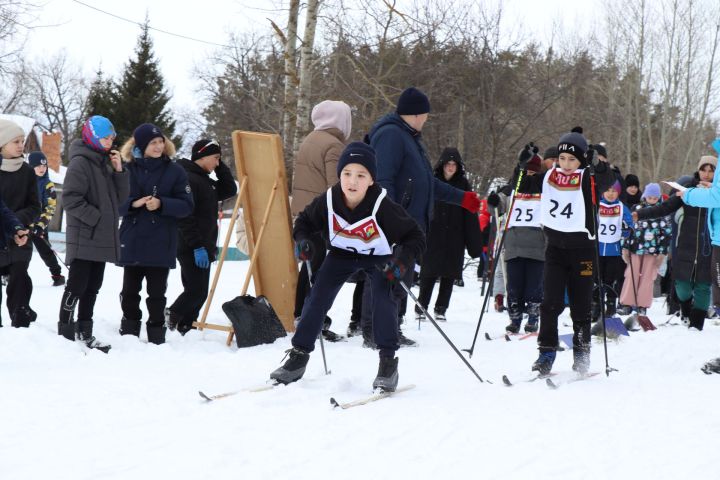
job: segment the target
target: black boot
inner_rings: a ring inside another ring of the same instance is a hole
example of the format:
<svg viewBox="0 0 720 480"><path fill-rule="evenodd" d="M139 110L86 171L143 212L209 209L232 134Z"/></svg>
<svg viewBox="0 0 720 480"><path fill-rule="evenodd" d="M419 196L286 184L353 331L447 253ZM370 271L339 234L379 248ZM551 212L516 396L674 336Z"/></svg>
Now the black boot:
<svg viewBox="0 0 720 480"><path fill-rule="evenodd" d="M11 326L17 328L26 328L37 318L37 314L33 311L27 306L22 306L17 308L11 316Z"/></svg>
<svg viewBox="0 0 720 480"><path fill-rule="evenodd" d="M680 306L681 322L685 325L689 326L690 322L690 318L692 310L692 299L687 299L689 300L679 302Z"/></svg>
<svg viewBox="0 0 720 480"><path fill-rule="evenodd" d="M129 319L127 317L123 316L121 320L121 325L119 331L120 335L133 335L137 337L139 336L141 327L141 320Z"/></svg>
<svg viewBox="0 0 720 480"><path fill-rule="evenodd" d="M351 318L347 331L347 337L353 337L361 334L360 321L355 319Z"/></svg>
<svg viewBox="0 0 720 480"><path fill-rule="evenodd" d="M688 328L695 328L700 331L702 331L704 326L705 317L707 312L703 310L697 309L691 309L689 316L689 323Z"/></svg>
<svg viewBox="0 0 720 480"><path fill-rule="evenodd" d="M572 370L582 374L588 373L590 365L590 353L591 347L589 343L582 345L573 347L573 352L574 362L572 366Z"/></svg>
<svg viewBox="0 0 720 480"><path fill-rule="evenodd" d="M270 378L278 383L287 384L297 381L304 375L309 358L309 352L294 347L286 351L287 361L280 367L270 374Z"/></svg>
<svg viewBox="0 0 720 480"><path fill-rule="evenodd" d="M77 323L77 327L76 340L84 343L89 349L96 349L104 353L108 353L112 346L99 341L92 335L93 325L93 320L79 320Z"/></svg>
<svg viewBox="0 0 720 480"><path fill-rule="evenodd" d="M156 345L160 345L165 343L166 326L162 323L152 323L148 322L146 325L147 334L148 342Z"/></svg>
<svg viewBox="0 0 720 480"><path fill-rule="evenodd" d="M58 335L60 335L71 341L75 341L76 331L76 325L74 319L74 312L79 298L71 292L67 290L65 290L62 297L58 326Z"/></svg>
<svg viewBox="0 0 720 480"><path fill-rule="evenodd" d="M373 384L373 389L380 389L386 392L392 392L396 390L399 379L398 368L397 370L398 362L398 357L393 358L385 356L380 356L378 372Z"/></svg>

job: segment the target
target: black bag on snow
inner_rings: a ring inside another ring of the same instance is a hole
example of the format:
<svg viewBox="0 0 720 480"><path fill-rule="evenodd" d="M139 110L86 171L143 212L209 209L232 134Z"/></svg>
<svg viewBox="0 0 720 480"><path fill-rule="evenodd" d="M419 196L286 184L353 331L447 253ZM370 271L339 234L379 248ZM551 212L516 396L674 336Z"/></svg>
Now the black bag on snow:
<svg viewBox="0 0 720 480"><path fill-rule="evenodd" d="M249 295L244 295L222 304L222 308L234 327L236 341L239 348L248 347L269 343L273 343L276 339L288 335L266 297L262 296L256 297Z"/></svg>

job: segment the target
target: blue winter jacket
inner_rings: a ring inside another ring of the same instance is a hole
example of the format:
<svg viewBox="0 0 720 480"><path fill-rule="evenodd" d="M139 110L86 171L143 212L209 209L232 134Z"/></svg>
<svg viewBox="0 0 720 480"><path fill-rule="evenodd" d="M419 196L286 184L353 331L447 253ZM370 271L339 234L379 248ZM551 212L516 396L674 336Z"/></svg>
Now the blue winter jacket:
<svg viewBox="0 0 720 480"><path fill-rule="evenodd" d="M159 159L136 158L126 166L130 174L130 189L128 199L119 206L119 214L123 217L119 232L121 245L119 266L141 266L175 268L178 237L178 229L177 220L190 214L194 207L192 193L185 170L165 155ZM161 200L160 209L150 212L145 206L138 208L132 208L133 201L151 194Z"/></svg>
<svg viewBox="0 0 720 480"><path fill-rule="evenodd" d="M383 117L373 126L368 136L370 145L375 149L377 162L377 182L384 188L391 199L402 206L419 225L423 231L427 232L432 216L433 205L436 200L461 205L465 192L450 185L435 177L429 160L421 141L421 133L405 123L399 115L393 113Z"/></svg>
<svg viewBox="0 0 720 480"><path fill-rule="evenodd" d="M707 223L711 238L711 242L713 246L720 246L720 175L715 175L712 184L711 188L694 187L686 190L682 198L685 203L690 206L708 208Z"/></svg>
<svg viewBox="0 0 720 480"><path fill-rule="evenodd" d="M630 209L624 204L622 204L623 210L623 223L622 238L618 242L610 243L598 242L599 252L600 256L622 256L622 250L623 238L626 238L629 234L629 230L634 224ZM615 205L621 203L619 200L612 202L608 202L603 199L603 202L609 205Z"/></svg>

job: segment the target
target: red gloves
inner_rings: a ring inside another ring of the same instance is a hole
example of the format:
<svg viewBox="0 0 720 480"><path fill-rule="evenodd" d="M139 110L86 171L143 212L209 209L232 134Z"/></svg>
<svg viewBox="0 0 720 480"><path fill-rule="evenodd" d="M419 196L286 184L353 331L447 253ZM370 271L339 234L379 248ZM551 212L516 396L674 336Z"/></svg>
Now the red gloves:
<svg viewBox="0 0 720 480"><path fill-rule="evenodd" d="M472 213L476 213L480 211L481 202L479 197L476 193L472 192L465 192L463 196L463 200L462 201L461 206Z"/></svg>

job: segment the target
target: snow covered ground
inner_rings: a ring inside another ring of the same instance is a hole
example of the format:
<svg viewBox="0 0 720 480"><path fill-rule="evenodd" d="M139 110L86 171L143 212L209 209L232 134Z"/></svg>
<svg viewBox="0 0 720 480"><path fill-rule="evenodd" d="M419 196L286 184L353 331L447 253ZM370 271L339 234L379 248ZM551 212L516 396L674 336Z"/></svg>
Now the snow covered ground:
<svg viewBox="0 0 720 480"><path fill-rule="evenodd" d="M225 335L218 332L169 333L166 345L156 346L117 334L120 316L118 299L123 271L109 265L96 310L96 336L114 345L109 355L84 349L55 335L61 288L51 288L49 274L36 255L30 267L35 286L32 305L40 317L29 329L12 329L3 305L4 328L0 329L0 477L4 480L49 479L198 479L203 478L278 479L454 478L573 479L639 478L666 479L717 479L720 475L716 459L720 422L717 402L720 397L720 375L706 376L699 369L703 362L720 354L720 327L710 323L702 334L680 327L661 327L650 333L639 332L609 345L610 364L620 371L550 390L543 382L523 383L509 389L500 382L503 373L516 380L528 378L536 352L533 340L485 341L482 333L501 334L507 318L492 311L486 315L471 364L493 385L478 383L429 323L407 325L406 334L420 342L420 347L400 350L400 384L417 384L414 390L351 410L331 409L330 396L344 402L368 395L377 367L376 353L361 347L361 339L326 346L331 375L324 376L319 349L313 354L305 378L297 384L260 393L244 393L208 404L198 398L198 389L213 393L261 385L282 359L289 337L270 345L241 350L225 347ZM460 348L470 347L480 307L479 284L468 270L465 288L456 288L444 329ZM225 323L220 304L238 294L248 262L227 262L209 321ZM335 331L344 332L349 319L352 285L344 287L331 313ZM559 353L555 371L569 374L573 354ZM592 356L593 370L604 369L602 344L595 344ZM179 271L171 274L168 295L171 302L180 291ZM649 312L656 325L665 321L660 301Z"/></svg>

